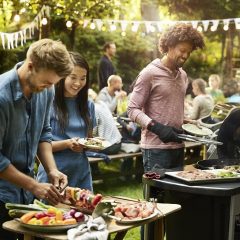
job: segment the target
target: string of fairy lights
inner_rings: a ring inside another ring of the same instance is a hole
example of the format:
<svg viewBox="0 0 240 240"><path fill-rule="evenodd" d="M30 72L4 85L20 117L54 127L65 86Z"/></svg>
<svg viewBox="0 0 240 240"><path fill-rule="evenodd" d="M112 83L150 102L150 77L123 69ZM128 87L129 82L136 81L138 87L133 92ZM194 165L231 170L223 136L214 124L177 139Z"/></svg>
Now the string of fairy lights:
<svg viewBox="0 0 240 240"><path fill-rule="evenodd" d="M104 31L108 31L112 32L118 30L120 30L122 37L126 36L128 30L138 33L141 30L144 34L155 33L160 33L167 27L179 22L189 23L200 32L213 31L211 32L217 31L221 24L224 31L228 31L230 23L235 25L235 29L240 30L240 18L229 18L227 19L196 20L176 21L169 20L155 21L126 20L98 19L82 19L78 20L78 24L84 28L88 28L92 30ZM50 6L43 6L31 23L27 24L27 27L15 32L0 32L1 40L3 49L7 48L12 49L19 45L23 46L27 39L31 39L34 35L34 30L42 26L40 25L45 25L49 24L50 14ZM14 15L13 19L16 23L20 23L21 19L21 14L26 14L26 8L22 8L18 13ZM71 29L74 23L75 22L71 20L66 20L66 27Z"/></svg>

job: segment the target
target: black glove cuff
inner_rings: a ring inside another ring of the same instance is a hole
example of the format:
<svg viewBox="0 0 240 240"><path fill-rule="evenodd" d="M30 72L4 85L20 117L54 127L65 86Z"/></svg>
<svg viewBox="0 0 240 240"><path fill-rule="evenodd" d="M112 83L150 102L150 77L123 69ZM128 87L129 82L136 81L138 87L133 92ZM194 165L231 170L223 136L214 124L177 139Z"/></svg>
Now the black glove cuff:
<svg viewBox="0 0 240 240"><path fill-rule="evenodd" d="M147 125L147 129L150 131L152 131L153 128L157 122L154 120L153 120Z"/></svg>

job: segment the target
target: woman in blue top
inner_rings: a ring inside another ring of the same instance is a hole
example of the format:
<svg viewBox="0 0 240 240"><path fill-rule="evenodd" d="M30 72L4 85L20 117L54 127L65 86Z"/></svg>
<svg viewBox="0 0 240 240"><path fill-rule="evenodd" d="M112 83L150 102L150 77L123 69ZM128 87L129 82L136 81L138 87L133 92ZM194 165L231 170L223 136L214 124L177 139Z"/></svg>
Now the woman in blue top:
<svg viewBox="0 0 240 240"><path fill-rule="evenodd" d="M71 74L67 78L62 80L57 84L55 86L55 97L51 117L51 123L53 138L52 145L54 156L58 169L67 175L69 186L82 188L92 190L92 178L90 170L90 166L82 145L78 143L78 138L92 137L92 130L96 125L94 104L88 100L89 76L89 67L86 61L78 53L70 52L70 55L74 64L74 68ZM46 173L44 170L42 165L40 164L37 177L39 182L48 182L48 178Z"/></svg>

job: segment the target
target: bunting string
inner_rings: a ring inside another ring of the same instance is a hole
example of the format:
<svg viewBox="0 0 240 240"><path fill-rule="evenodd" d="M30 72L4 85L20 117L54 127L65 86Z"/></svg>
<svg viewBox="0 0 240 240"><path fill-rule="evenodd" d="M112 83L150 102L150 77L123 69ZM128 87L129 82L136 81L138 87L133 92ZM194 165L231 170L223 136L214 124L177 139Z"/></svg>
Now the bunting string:
<svg viewBox="0 0 240 240"><path fill-rule="evenodd" d="M235 27L237 30L240 29L240 18L231 18L227 19L222 19L200 20L196 20L174 21L169 20L157 21L141 21L133 20L135 21L127 20L110 20L94 19L90 20L86 19L83 20L83 28L91 27L89 28L94 29L96 24L98 30L105 30L110 29L108 30L113 31L119 28L120 27L122 32L125 32L128 28L130 25L130 29L134 32L137 32L139 29L141 25L145 28L146 33L157 32L162 32L165 28L180 22L192 24L193 28L194 28L200 31L204 31L205 32L209 30L212 31L217 31L218 28L221 23L223 26L223 30L227 31L229 28L229 24L235 24Z"/></svg>
<svg viewBox="0 0 240 240"><path fill-rule="evenodd" d="M227 19L196 20L172 21L171 20L155 21L121 20L99 19L80 19L81 24L83 28L97 29L99 31L114 31L118 29L122 30L122 36L125 36L128 29L134 32L142 31L148 34L150 33L157 32L161 33L165 28L180 22L192 24L193 28L204 32L209 31L218 31L219 25L223 25L223 30L227 31L230 24L234 24L236 29L236 30L240 30L240 18L229 18ZM40 24L48 24L46 18L50 18L50 7L44 5L32 22L28 24L26 28L22 29L19 31L10 33L4 32L0 32L0 40L2 44L3 49L12 49L20 45L22 46L26 43L27 39L31 39L33 37L35 29L39 29ZM67 27L71 28L72 24L69 19L67 22ZM45 23L43 21L45 17Z"/></svg>
<svg viewBox="0 0 240 240"><path fill-rule="evenodd" d="M15 32L10 33L4 32L0 32L1 40L2 45L3 49L12 49L19 46L19 42L22 47L25 43L26 43L27 39L31 39L33 37L34 33L34 29L38 28L41 21L43 17L50 17L50 7L44 5L31 23L28 24L25 28Z"/></svg>

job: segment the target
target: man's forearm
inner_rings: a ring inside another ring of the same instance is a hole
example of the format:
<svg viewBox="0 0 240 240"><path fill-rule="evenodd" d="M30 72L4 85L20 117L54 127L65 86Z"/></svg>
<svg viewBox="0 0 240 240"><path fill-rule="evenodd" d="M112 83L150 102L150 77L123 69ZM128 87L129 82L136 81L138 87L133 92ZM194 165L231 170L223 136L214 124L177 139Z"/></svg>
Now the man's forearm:
<svg viewBox="0 0 240 240"><path fill-rule="evenodd" d="M45 142L43 142L39 144L38 149L38 157L40 160L47 174L51 171L55 169L57 169L55 161L53 155L52 151L52 147L51 143Z"/></svg>
<svg viewBox="0 0 240 240"><path fill-rule="evenodd" d="M32 192L35 187L37 183L34 179L21 172L17 169L11 164L6 168L6 169L1 172L0 173L0 178L5 180L15 185L25 189L31 192Z"/></svg>

